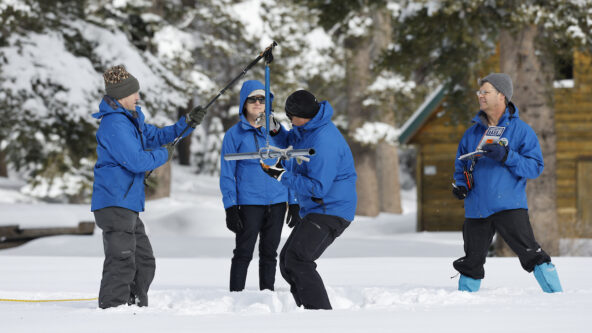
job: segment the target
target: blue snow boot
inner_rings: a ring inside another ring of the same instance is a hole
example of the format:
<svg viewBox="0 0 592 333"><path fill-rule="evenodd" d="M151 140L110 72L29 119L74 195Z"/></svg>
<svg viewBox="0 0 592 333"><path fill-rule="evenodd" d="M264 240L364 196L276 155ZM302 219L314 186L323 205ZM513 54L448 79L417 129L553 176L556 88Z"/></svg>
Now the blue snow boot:
<svg viewBox="0 0 592 333"><path fill-rule="evenodd" d="M481 279L474 279L469 277L462 274L460 275L458 291L476 292L480 289Z"/></svg>
<svg viewBox="0 0 592 333"><path fill-rule="evenodd" d="M563 292L556 269L554 265L550 263L545 263L535 266L534 271L534 276L544 292L551 293L559 292Z"/></svg>

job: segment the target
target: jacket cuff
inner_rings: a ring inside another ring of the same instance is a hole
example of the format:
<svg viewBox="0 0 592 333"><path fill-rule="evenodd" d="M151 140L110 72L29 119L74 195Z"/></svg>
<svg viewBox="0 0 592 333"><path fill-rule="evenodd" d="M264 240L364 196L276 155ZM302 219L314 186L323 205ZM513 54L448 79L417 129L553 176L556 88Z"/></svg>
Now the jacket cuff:
<svg viewBox="0 0 592 333"><path fill-rule="evenodd" d="M515 166L517 163L516 153L512 150L508 148L508 150L505 161L502 161L502 164L508 166Z"/></svg>

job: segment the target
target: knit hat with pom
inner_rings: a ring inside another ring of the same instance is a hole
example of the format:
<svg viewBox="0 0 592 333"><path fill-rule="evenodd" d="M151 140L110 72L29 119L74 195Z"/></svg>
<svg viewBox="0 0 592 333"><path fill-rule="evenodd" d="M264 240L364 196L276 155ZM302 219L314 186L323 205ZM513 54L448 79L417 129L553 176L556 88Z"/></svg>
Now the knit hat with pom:
<svg viewBox="0 0 592 333"><path fill-rule="evenodd" d="M108 69L104 72L103 76L105 83L106 95L114 98L118 100L126 97L138 92L140 88L138 80L132 75L127 71L123 65L118 65L112 67Z"/></svg>

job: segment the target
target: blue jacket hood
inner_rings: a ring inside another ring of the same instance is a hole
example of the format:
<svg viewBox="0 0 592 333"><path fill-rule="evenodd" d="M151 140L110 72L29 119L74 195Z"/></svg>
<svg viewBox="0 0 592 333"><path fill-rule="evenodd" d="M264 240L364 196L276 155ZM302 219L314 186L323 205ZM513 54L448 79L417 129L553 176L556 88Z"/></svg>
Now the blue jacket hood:
<svg viewBox="0 0 592 333"><path fill-rule="evenodd" d="M248 125L248 127L252 127L246 119L243 112L245 102L251 92L258 89L265 90L265 86L261 82L257 80L249 80L244 82L241 88L240 92L239 113L240 120L244 125ZM272 92L270 92L271 103L273 103L274 96Z"/></svg>
<svg viewBox="0 0 592 333"><path fill-rule="evenodd" d="M319 103L320 108L316 115L309 121L305 124L301 126L293 126L292 132L298 139L302 136L305 131L311 131L326 125L332 122L331 120L333 115L334 111L332 107L328 101L323 101Z"/></svg>

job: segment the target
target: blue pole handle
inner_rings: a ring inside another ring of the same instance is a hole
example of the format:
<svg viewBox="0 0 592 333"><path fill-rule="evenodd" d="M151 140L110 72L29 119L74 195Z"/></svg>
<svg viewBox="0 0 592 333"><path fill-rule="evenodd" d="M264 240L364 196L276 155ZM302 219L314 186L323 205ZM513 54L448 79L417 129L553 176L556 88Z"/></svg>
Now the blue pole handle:
<svg viewBox="0 0 592 333"><path fill-rule="evenodd" d="M269 65L270 64L266 63L265 68L265 99L266 131L266 139L268 138L270 130L270 118L271 108L270 87L270 70Z"/></svg>

